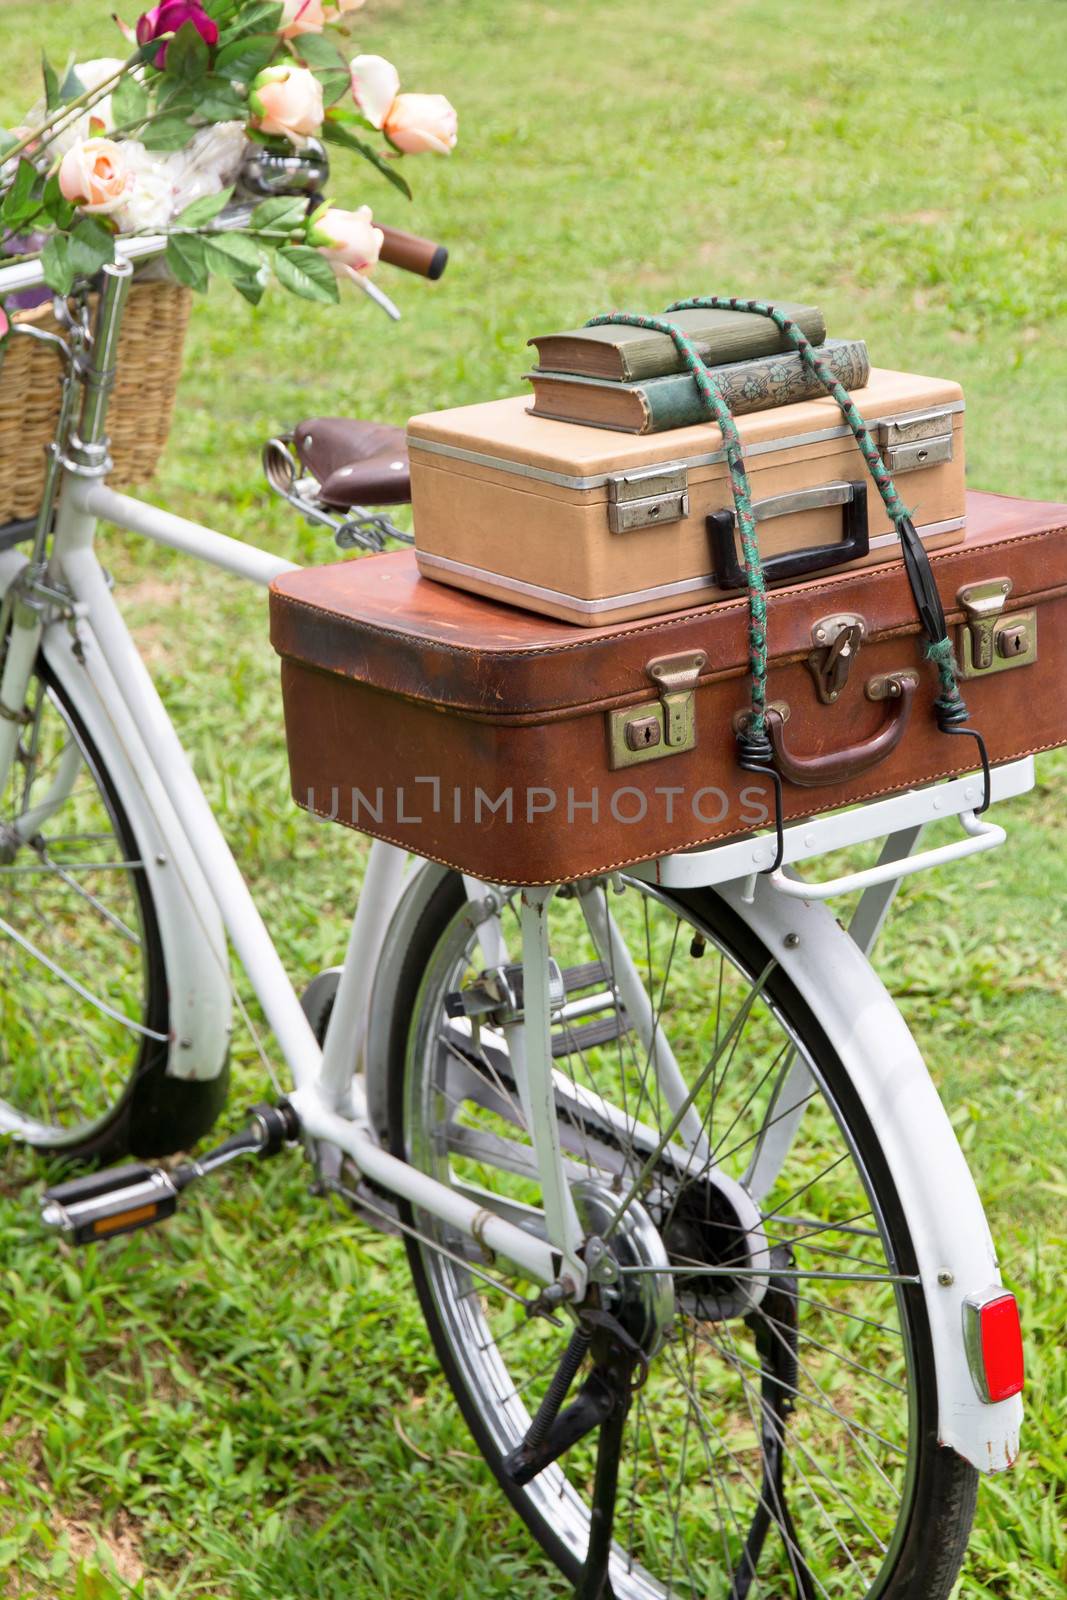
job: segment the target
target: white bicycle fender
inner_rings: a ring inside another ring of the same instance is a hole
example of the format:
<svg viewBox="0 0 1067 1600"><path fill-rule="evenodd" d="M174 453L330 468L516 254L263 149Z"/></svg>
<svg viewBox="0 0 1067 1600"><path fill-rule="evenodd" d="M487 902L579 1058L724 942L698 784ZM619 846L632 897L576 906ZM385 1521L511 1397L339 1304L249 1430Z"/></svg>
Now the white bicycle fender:
<svg viewBox="0 0 1067 1600"><path fill-rule="evenodd" d="M760 878L753 904L741 903L741 884L723 885L718 892L749 921L816 1015L848 1072L890 1162L915 1249L932 1334L939 1401L939 1439L984 1474L1008 1469L1018 1454L1023 1404L1019 1396L992 1405L981 1402L972 1379L964 1346L963 1302L966 1296L1001 1283L995 1249L975 1185L945 1109L904 1019L868 960L823 904L780 897Z"/></svg>
<svg viewBox="0 0 1067 1600"><path fill-rule="evenodd" d="M449 869L426 861L421 867L415 867L393 913L381 949L372 989L364 1054L365 1091L368 1117L373 1130L384 1146L388 1147L389 1049L388 1027L393 1016L403 957L425 908L441 881L449 875Z"/></svg>
<svg viewBox="0 0 1067 1600"><path fill-rule="evenodd" d="M180 1079L201 1081L217 1078L226 1064L231 1032L231 996L227 948L223 927L209 888L188 846L182 847L181 830L99 650L87 629L79 632L84 660L78 661L70 624L59 620L46 627L41 648L112 775L126 808L155 906L169 985L171 1036L166 1074Z"/></svg>

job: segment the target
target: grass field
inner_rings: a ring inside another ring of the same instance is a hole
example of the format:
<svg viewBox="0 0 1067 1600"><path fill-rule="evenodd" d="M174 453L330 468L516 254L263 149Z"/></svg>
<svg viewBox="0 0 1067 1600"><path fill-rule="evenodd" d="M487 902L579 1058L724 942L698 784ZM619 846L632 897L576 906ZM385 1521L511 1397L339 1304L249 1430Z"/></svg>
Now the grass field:
<svg viewBox="0 0 1067 1600"><path fill-rule="evenodd" d="M340 168L336 193L451 244L452 266L436 287L381 272L406 314L395 328L355 294L335 313L275 295L255 312L223 287L196 309L176 430L153 496L299 561L330 560L331 543L264 498L257 447L279 424L322 411L404 420L413 411L517 392L526 336L620 304L651 309L697 291L764 292L818 300L835 330L865 336L878 365L950 374L966 387L970 475L974 486L1067 499L1067 216L1065 210L1067 36L1061 0L845 3L837 0L667 0L653 11L639 0L371 0L358 19L358 47L396 58L408 88L444 89L461 110L461 145L450 162L408 163L418 202L412 210L371 175ZM9 1597L411 1600L559 1596L561 1588L489 1481L438 1379L398 1249L311 1197L295 1160L204 1186L167 1230L78 1256L41 1237L35 1218L40 1166L9 1150L0 1166L0 1589ZM1008 1279L1022 1299L1031 1373L1024 1455L1012 1475L985 1484L961 1596L1053 1600L1067 1593L1065 1118L1067 859L1062 844L1067 761L1043 759L1037 791L1005 808L1011 844L970 871L946 871L905 887L878 960L921 1040L982 1187ZM298 978L339 960L364 858L355 836L310 823L289 804L280 710L261 594L114 534L102 541L132 622L286 960ZM116 53L105 3L9 0L0 9L0 122L15 122L35 91L36 57ZM247 1039L238 1040L231 1123L266 1087Z"/></svg>

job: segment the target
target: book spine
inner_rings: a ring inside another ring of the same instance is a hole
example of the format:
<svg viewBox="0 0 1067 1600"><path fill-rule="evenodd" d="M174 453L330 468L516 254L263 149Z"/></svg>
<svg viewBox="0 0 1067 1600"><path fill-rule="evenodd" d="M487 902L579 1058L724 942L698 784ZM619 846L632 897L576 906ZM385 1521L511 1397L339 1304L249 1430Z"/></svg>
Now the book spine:
<svg viewBox="0 0 1067 1600"><path fill-rule="evenodd" d="M711 327L698 321L699 312L678 314L677 323L689 336L697 353L704 361L717 365L767 357L776 354L793 354L792 347L778 328L768 319L749 313L725 314ZM634 340L619 339L617 345L622 381L639 382L653 377L678 374L683 366L676 346L668 334L641 334ZM797 325L811 343L821 346L826 338L826 327L821 311L813 307L788 307Z"/></svg>
<svg viewBox="0 0 1067 1600"><path fill-rule="evenodd" d="M709 369L721 389L733 415L737 416L820 397L826 392L795 352ZM634 385L643 402L647 420L642 432L656 432L693 425L708 418L694 378L687 373ZM819 351L837 381L850 391L862 387L868 382L871 364L864 341L831 341Z"/></svg>

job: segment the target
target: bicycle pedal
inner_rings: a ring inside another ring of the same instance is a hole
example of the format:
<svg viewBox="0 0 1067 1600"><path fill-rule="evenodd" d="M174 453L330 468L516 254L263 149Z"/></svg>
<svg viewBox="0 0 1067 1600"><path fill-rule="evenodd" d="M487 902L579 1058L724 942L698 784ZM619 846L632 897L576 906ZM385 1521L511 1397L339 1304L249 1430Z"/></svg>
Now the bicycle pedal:
<svg viewBox="0 0 1067 1600"><path fill-rule="evenodd" d="M174 1214L183 1189L240 1156L271 1157L295 1141L299 1133L299 1120L287 1101L274 1105L261 1103L253 1107L250 1125L206 1154L169 1170L137 1163L73 1179L49 1189L42 1195L42 1219L45 1225L60 1230L78 1244L93 1243L154 1225Z"/></svg>
<svg viewBox="0 0 1067 1600"><path fill-rule="evenodd" d="M136 1164L99 1172L65 1182L48 1189L42 1196L42 1219L45 1225L61 1231L77 1244L93 1243L151 1226L173 1214L177 1207L180 1189L166 1169Z"/></svg>

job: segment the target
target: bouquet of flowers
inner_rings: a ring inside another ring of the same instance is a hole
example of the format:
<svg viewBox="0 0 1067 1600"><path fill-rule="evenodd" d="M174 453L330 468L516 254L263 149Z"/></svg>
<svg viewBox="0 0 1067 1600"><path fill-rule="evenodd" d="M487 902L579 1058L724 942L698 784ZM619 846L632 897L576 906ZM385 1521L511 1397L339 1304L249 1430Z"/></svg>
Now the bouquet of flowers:
<svg viewBox="0 0 1067 1600"><path fill-rule="evenodd" d="M457 141L457 113L440 94L402 93L397 68L380 56L341 52L359 0L162 0L130 26L118 23L131 48L125 57L70 64L61 74L44 61L44 94L20 126L0 135L0 260L39 252L48 289L61 296L114 258L118 234L166 234L166 269L182 284L201 291L214 273L229 279L244 297L257 304L272 276L290 292L316 302L338 299L338 281L370 273L384 240L368 204L348 211L300 194L271 194L264 170L303 166L311 193L327 170L324 143L355 153L410 198L410 188L398 169L399 157L424 152L448 154ZM8 332L8 314L0 303L0 339Z"/></svg>

